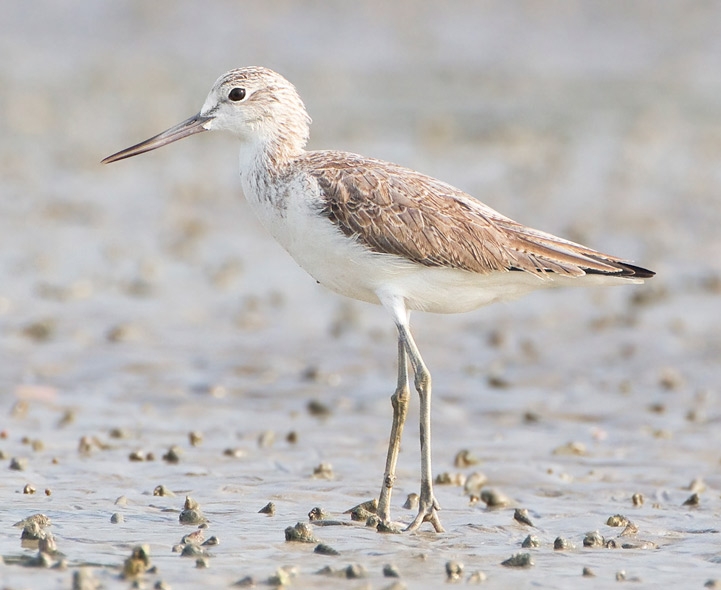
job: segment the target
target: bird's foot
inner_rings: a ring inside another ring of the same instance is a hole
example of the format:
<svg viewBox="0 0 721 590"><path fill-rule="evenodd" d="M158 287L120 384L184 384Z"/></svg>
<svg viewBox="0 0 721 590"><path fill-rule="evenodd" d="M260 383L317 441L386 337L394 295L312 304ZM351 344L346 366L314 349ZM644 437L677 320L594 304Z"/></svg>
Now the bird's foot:
<svg viewBox="0 0 721 590"><path fill-rule="evenodd" d="M436 499L431 494L430 498L425 499L421 497L419 504L419 511L413 522L405 529L408 533L416 530L425 522L429 522L434 528L437 533L445 532L439 518L438 513L440 506Z"/></svg>

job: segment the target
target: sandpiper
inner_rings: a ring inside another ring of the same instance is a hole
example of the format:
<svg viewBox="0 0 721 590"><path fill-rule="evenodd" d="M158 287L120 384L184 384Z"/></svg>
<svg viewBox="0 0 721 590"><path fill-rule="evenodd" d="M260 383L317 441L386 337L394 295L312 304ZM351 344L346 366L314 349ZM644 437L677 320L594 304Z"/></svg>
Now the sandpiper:
<svg viewBox="0 0 721 590"><path fill-rule="evenodd" d="M240 140L240 176L244 195L268 231L313 278L333 291L349 297L383 306L390 313L398 332L398 373L396 390L392 396L393 417L385 470L378 505L378 515L382 523L391 528L390 502L401 438L410 396L407 362L411 364L420 401L421 480L419 511L406 530L415 530L428 521L438 533L443 531L432 485L431 456L431 378L409 329L410 310L444 313L466 312L493 302L515 298L536 289L556 286L639 283L655 273L624 260L519 224L448 184L399 165L340 151L305 151L311 120L294 86L278 73L263 67L245 67L225 73L214 84L200 112L168 130L103 160L106 164L143 153L203 131L228 130Z"/></svg>

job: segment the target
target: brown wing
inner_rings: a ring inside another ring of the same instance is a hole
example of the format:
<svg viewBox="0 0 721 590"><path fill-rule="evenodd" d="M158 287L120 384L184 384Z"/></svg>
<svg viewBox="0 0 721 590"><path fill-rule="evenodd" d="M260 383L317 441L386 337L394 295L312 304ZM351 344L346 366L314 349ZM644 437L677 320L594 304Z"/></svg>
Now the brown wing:
<svg viewBox="0 0 721 590"><path fill-rule="evenodd" d="M454 187L430 177L396 165L347 153L322 151L306 153L303 157L305 168L318 182L322 199L322 213L346 235L354 237L372 251L396 255L427 266L451 267L484 274L496 271L520 270L542 275L549 272L572 276L579 276L589 273L644 277L653 273L582 246L524 226L505 217Z"/></svg>

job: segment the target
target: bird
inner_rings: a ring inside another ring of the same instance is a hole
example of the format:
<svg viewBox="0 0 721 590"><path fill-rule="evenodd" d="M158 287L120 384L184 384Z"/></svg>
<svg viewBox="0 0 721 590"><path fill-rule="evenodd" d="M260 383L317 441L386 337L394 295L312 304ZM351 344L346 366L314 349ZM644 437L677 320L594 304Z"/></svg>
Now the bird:
<svg viewBox="0 0 721 590"><path fill-rule="evenodd" d="M397 331L397 385L391 397L393 412L386 462L377 509L380 530L400 530L401 526L391 520L390 508L401 439L410 400L409 363L420 404L420 490L418 512L404 530L413 532L428 522L438 534L444 531L439 515L440 506L433 490L431 459L431 376L410 330L410 312L461 313L495 302L514 299L534 290L558 286L640 283L656 274L631 262L518 223L449 184L397 164L342 151L306 151L311 120L296 88L280 74L266 67L252 66L233 69L216 79L199 113L155 136L103 159L101 163L110 163L151 151L186 137L206 131L226 131L238 138L241 188L248 203L266 229L314 280L340 295L382 306L390 314Z"/></svg>

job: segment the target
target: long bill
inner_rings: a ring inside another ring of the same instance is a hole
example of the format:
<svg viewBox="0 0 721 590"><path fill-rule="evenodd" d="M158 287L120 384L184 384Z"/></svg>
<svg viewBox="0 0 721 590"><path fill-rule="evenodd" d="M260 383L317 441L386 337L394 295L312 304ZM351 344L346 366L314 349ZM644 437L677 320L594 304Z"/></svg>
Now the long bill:
<svg viewBox="0 0 721 590"><path fill-rule="evenodd" d="M196 114L183 122L153 137L105 158L101 163L106 164L114 162L134 156L156 149L194 134L200 133L208 130L205 125L213 118Z"/></svg>

